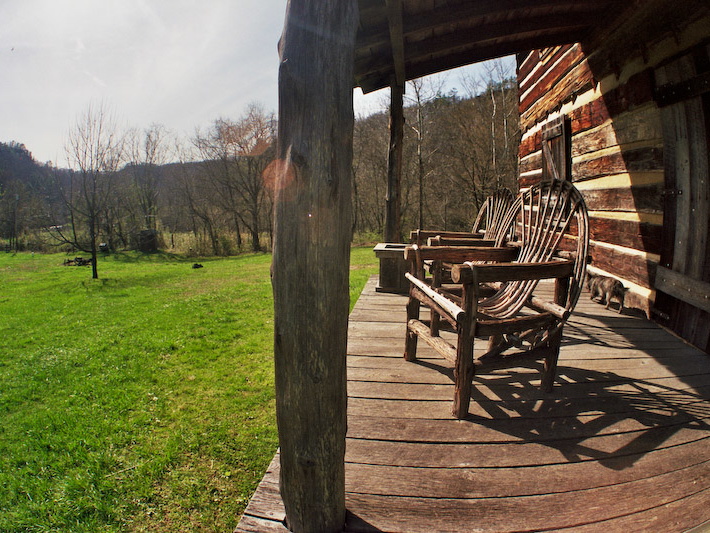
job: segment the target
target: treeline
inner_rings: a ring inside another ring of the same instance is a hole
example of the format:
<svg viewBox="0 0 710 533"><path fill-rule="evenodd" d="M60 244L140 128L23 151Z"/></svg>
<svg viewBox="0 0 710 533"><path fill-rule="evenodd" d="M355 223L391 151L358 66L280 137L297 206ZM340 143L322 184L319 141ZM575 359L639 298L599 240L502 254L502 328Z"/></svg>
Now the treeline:
<svg viewBox="0 0 710 533"><path fill-rule="evenodd" d="M257 251L270 247L272 196L262 182L262 172L273 158L276 123L273 114L264 112L260 106L253 105L237 120L217 119L204 131L198 131L189 139L178 139L158 124L143 130L119 131L112 116L104 107L87 109L70 131L65 149L70 169L38 164L24 145L14 142L0 144L0 236L6 249L44 251L58 248L95 255L97 250L116 250L149 247L171 248L196 255L230 255L246 249Z"/></svg>
<svg viewBox="0 0 710 533"><path fill-rule="evenodd" d="M48 250L57 248L94 254L100 249L116 250L155 246L198 255L229 255L245 250L265 250L271 246L273 197L262 176L275 153L276 117L254 104L238 119L219 119L189 139L180 141L159 125L121 133L105 108L90 108L71 129L66 149L70 170L36 163L22 143L0 143L0 240L8 250ZM401 188L401 227L405 237L410 229L425 226L455 230L469 228L484 198L499 186L517 188L517 149L519 138L516 83L511 78L503 78L469 90L474 97L463 97L454 92L443 94L433 82L416 81L408 85L405 115L404 167ZM379 113L356 121L354 135L353 235L362 240L380 240L384 227L384 202L387 188L388 114Z"/></svg>
<svg viewBox="0 0 710 533"><path fill-rule="evenodd" d="M407 85L403 169L403 179L401 185L401 227L405 238L411 229L426 227L453 230L469 230L484 199L499 187L507 187L517 192L518 159L517 152L520 136L517 102L517 85L514 79L505 78L497 82L490 82L484 87L474 88L476 97L461 97L455 91L442 95L434 83L417 80ZM387 190L388 115L378 114L356 122L354 136L354 168L355 184L354 195L355 231L383 235L385 220L384 200Z"/></svg>
<svg viewBox="0 0 710 533"><path fill-rule="evenodd" d="M30 153L22 144L16 142L0 143L0 240L6 250L17 250L26 248L28 236L44 226L45 221L43 215L46 206L51 200L51 179L52 169L48 166L42 166L35 162Z"/></svg>

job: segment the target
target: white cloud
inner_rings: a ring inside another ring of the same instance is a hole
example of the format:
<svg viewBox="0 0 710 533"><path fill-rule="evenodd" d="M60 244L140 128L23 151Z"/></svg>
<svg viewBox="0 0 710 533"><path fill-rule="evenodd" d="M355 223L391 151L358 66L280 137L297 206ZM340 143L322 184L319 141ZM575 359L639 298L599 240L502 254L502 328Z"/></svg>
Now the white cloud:
<svg viewBox="0 0 710 533"><path fill-rule="evenodd" d="M63 162L64 141L70 125L91 103L106 102L127 126L142 128L158 122L181 135L191 135L196 127L204 127L218 117L237 118L250 102L260 102L267 111L277 111L278 40L283 27L286 0L108 0L0 0L0 142L22 141L39 161ZM388 97L386 92L355 98L356 114L369 113L382 109Z"/></svg>
<svg viewBox="0 0 710 533"><path fill-rule="evenodd" d="M64 140L70 124L91 102L107 101L127 124L142 128L154 122L162 123L177 132L190 134L196 126L206 124L219 116L239 116L250 101L259 100L267 109L276 110L277 42L283 22L286 0L211 0L199 3L185 0L65 0L25 0L0 3L0 128L0 141L16 140L25 144L38 160L62 161Z"/></svg>

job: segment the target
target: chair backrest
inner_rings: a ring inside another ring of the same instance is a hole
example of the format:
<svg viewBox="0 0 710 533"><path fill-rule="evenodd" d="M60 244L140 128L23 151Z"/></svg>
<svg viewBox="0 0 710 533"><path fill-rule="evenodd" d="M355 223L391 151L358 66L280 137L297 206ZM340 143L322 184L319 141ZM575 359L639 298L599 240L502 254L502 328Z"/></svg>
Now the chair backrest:
<svg viewBox="0 0 710 533"><path fill-rule="evenodd" d="M502 224L514 225L520 249L516 263L536 263L554 260L554 255L560 251L566 252L574 262L574 268L564 307L568 312L573 309L582 290L586 269L589 235L588 217L586 205L581 194L571 182L553 179L533 186L529 189L519 194ZM501 318L507 318L515 315L525 304L537 285L538 280L508 281L497 293L479 304L482 312ZM502 245L505 239L503 235L499 235L496 245Z"/></svg>
<svg viewBox="0 0 710 533"><path fill-rule="evenodd" d="M507 213L514 200L514 194L507 188L501 188L486 199L479 210L477 217L471 230L472 233L479 233L483 230L483 239L496 239L505 219Z"/></svg>

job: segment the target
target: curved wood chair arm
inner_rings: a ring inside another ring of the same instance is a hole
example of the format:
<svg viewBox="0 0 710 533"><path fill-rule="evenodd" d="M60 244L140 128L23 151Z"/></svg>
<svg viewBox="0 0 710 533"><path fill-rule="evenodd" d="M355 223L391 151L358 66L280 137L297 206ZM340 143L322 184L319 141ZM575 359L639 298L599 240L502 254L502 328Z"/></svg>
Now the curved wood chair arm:
<svg viewBox="0 0 710 533"><path fill-rule="evenodd" d="M455 265L452 270L452 280L456 283L471 284L475 279L478 283L489 282L497 282L563 278L571 276L574 270L574 261L567 260L536 263L519 263L471 264L467 263Z"/></svg>
<svg viewBox="0 0 710 533"><path fill-rule="evenodd" d="M427 230L423 229L418 229L410 232L410 243L421 245L427 242L428 239L439 236L456 239L456 238L475 239L483 239L483 233L474 232L456 231Z"/></svg>
<svg viewBox="0 0 710 533"><path fill-rule="evenodd" d="M494 246L496 240L491 239L464 237L450 237L439 234L434 237L427 238L427 245L432 246Z"/></svg>
<svg viewBox="0 0 710 533"><path fill-rule="evenodd" d="M425 297L429 299L448 314L457 323L465 313L463 309L445 296L440 294L432 288L424 281L417 278L409 273L404 274L416 289L422 292Z"/></svg>

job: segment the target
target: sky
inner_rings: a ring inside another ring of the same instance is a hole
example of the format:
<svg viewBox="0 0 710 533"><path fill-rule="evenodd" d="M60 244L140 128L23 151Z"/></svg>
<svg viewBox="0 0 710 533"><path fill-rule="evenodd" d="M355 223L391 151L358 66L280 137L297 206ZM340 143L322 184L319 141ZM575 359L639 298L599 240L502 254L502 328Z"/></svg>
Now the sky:
<svg viewBox="0 0 710 533"><path fill-rule="evenodd" d="M144 129L153 124L161 124L178 136L188 139L199 128L205 129L217 118L239 119L249 104L258 103L268 112L277 112L278 41L283 27L286 0L76 0L0 0L0 142L20 141L40 163L51 161L59 167L66 162L64 147L70 128L90 106L102 105L110 109L122 127ZM355 93L355 114L361 117L383 109L388 98L382 91L363 96L358 88ZM461 74L454 71L440 79L446 92L458 84Z"/></svg>

